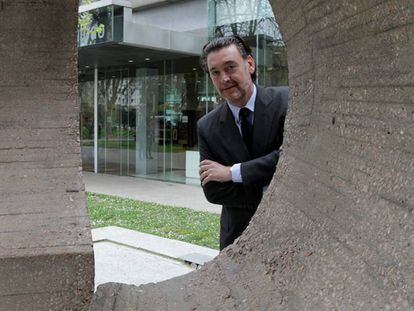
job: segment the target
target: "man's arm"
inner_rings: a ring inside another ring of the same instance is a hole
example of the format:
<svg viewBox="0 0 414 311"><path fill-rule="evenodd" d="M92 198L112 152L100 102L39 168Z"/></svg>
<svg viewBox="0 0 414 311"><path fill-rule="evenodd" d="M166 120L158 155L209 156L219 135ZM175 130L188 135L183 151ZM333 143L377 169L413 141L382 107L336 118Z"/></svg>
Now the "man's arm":
<svg viewBox="0 0 414 311"><path fill-rule="evenodd" d="M274 174L279 158L280 154L280 150L275 150L264 156L245 162L241 163L241 171L242 181L244 185L248 186L252 184L263 186L267 186L270 182Z"/></svg>
<svg viewBox="0 0 414 311"><path fill-rule="evenodd" d="M217 162L209 160L203 160L200 164L200 177L205 195L210 203L223 204L234 204L238 201L242 204L253 204L257 199L247 202L243 195L245 193L244 187L254 188L267 186L270 182L275 171L279 155L279 151L274 151L265 156L241 163L242 177L242 183L235 183L231 181L231 176L230 167L224 166ZM241 193L243 191L243 194L235 191L238 186ZM243 200L240 200L242 195Z"/></svg>
<svg viewBox="0 0 414 311"><path fill-rule="evenodd" d="M280 151L275 150L264 156L241 163L241 167L242 183L236 183L231 181L231 175L230 168L214 161L215 158L210 149L202 131L199 126L198 132L199 136L200 161L200 177L203 190L208 201L214 204L231 205L246 205L257 204L258 199L246 194L245 188L261 188L269 184L274 174L279 157Z"/></svg>
<svg viewBox="0 0 414 311"><path fill-rule="evenodd" d="M214 160L215 158L207 142L202 129L198 126L199 145L200 155L200 178L202 182L202 187L205 195L208 201L214 204L229 205L242 205L257 204L256 200L247 199L245 190L242 184L232 182L231 177L230 168L220 164Z"/></svg>

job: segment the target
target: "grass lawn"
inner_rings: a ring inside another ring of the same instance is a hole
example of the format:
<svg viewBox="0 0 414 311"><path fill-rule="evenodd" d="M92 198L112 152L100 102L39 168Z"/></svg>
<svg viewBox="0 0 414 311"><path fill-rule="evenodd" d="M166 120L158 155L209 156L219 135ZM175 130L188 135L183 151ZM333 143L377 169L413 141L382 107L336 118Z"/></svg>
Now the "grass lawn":
<svg viewBox="0 0 414 311"><path fill-rule="evenodd" d="M194 211L190 209L168 206L105 195L87 193L87 200L91 224L93 228L108 226L117 226L155 235L178 240L212 248L219 249L219 215L213 213Z"/></svg>

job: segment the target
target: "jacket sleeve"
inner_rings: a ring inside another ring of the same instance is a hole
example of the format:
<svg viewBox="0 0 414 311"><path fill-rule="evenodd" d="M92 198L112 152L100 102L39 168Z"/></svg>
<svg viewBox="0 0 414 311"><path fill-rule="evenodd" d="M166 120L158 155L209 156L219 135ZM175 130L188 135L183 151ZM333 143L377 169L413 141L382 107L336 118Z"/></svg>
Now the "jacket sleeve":
<svg viewBox="0 0 414 311"><path fill-rule="evenodd" d="M241 163L241 173L244 186L255 185L263 187L269 184L274 174L279 158L280 150L275 150L264 156L245 162Z"/></svg>
<svg viewBox="0 0 414 311"><path fill-rule="evenodd" d="M246 192L242 183L235 183L231 181L227 182L221 182L211 181L202 187L207 200L211 203L215 204L228 205L252 205L257 204L258 198L254 198L246 196ZM203 127L198 124L199 149L200 151L200 162L206 159L219 162L210 148L208 144L208 140L204 134Z"/></svg>

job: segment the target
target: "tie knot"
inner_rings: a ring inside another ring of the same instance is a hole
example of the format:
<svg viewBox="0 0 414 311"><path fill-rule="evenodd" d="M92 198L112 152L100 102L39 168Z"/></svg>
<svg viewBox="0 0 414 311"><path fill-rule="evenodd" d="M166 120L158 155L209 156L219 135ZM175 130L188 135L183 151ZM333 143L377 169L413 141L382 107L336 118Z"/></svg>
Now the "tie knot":
<svg viewBox="0 0 414 311"><path fill-rule="evenodd" d="M247 108L244 107L240 109L239 113L239 117L240 119L244 118L248 118L250 114L250 110Z"/></svg>

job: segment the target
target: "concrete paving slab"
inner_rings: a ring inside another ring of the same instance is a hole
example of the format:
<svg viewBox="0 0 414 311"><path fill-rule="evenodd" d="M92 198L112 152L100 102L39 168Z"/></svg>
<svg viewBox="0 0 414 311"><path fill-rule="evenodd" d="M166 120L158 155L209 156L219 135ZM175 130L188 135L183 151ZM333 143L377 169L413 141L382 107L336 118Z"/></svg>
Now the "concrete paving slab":
<svg viewBox="0 0 414 311"><path fill-rule="evenodd" d="M200 265L211 260L218 255L219 251L205 247L203 247L188 243L164 238L114 226L98 228L92 230L92 237L94 242L95 264L95 288L101 284L109 282L117 282L138 285L158 282L188 273L194 270Z"/></svg>
<svg viewBox="0 0 414 311"><path fill-rule="evenodd" d="M165 238L115 226L109 226L107 227L92 229L92 236L94 243L96 242L109 240L120 245L126 245L133 248L142 250L170 258L175 258L177 259L184 256L195 253L209 257L211 259L218 255L218 250L208 248L176 240Z"/></svg>
<svg viewBox="0 0 414 311"><path fill-rule="evenodd" d="M110 241L105 242L98 242L94 243L95 262L95 290L98 285L110 282L116 282L128 284L138 285L150 283L155 283L194 271L193 267L182 262L160 256L140 250L117 244Z"/></svg>
<svg viewBox="0 0 414 311"><path fill-rule="evenodd" d="M110 174L97 174L89 172L83 172L83 175L85 183L86 191L94 193L118 196L142 201L187 208L199 211L204 211L221 214L221 206L209 203L206 199L203 193L202 188L198 185L183 184L159 181L133 177L109 175Z"/></svg>
<svg viewBox="0 0 414 311"><path fill-rule="evenodd" d="M203 265L207 262L213 259L209 256L203 254L197 253L190 253L180 257L179 259L183 260L184 262L196 267Z"/></svg>

